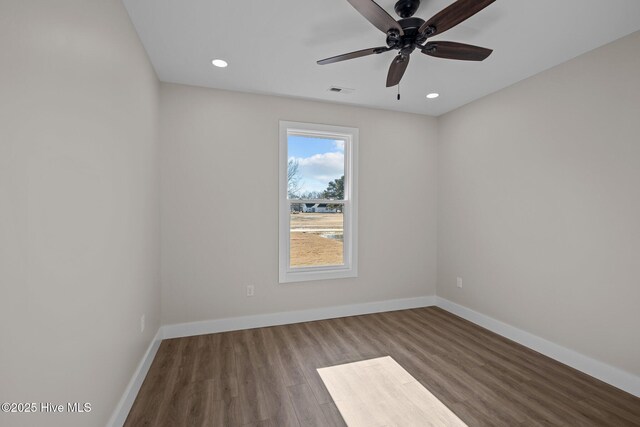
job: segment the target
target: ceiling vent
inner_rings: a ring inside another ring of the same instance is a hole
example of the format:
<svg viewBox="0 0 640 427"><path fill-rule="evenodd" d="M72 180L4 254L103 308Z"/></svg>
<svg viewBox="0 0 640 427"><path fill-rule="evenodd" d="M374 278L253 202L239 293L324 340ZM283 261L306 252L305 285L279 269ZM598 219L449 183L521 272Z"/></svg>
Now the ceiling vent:
<svg viewBox="0 0 640 427"><path fill-rule="evenodd" d="M331 86L328 90L330 92L344 94L350 94L354 92L356 90L354 89L347 88L335 86Z"/></svg>

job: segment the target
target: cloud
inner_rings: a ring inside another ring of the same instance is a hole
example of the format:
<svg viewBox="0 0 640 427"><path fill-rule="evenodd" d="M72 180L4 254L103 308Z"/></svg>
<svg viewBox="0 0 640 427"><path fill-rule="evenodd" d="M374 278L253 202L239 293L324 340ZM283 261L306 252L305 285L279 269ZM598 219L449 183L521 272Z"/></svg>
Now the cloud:
<svg viewBox="0 0 640 427"><path fill-rule="evenodd" d="M336 149L342 152L344 152L344 148L345 142L344 140L335 140L334 143Z"/></svg>
<svg viewBox="0 0 640 427"><path fill-rule="evenodd" d="M297 159L301 168L302 168L306 171L315 175L321 174L326 175L333 175L337 174L342 175L344 168L344 154L340 152L327 152L329 153L317 154L310 157Z"/></svg>
<svg viewBox="0 0 640 427"><path fill-rule="evenodd" d="M326 189L329 182L341 177L344 173L344 152L328 152L321 154L316 154L312 156L304 158L295 158L299 165L300 176L303 187L302 192L315 191L322 191Z"/></svg>

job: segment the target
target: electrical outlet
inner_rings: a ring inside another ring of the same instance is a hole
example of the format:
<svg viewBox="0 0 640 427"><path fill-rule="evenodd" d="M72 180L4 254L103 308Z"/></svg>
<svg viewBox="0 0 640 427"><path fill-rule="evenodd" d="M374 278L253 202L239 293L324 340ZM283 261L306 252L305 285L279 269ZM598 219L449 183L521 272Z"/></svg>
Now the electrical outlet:
<svg viewBox="0 0 640 427"><path fill-rule="evenodd" d="M457 287L459 288L463 288L463 281L461 277L457 277Z"/></svg>
<svg viewBox="0 0 640 427"><path fill-rule="evenodd" d="M254 285L248 285L246 290L247 296L248 297L252 297L253 295L254 297L255 289Z"/></svg>
<svg viewBox="0 0 640 427"><path fill-rule="evenodd" d="M141 333L144 332L145 328L145 315L143 314L140 319L140 327Z"/></svg>

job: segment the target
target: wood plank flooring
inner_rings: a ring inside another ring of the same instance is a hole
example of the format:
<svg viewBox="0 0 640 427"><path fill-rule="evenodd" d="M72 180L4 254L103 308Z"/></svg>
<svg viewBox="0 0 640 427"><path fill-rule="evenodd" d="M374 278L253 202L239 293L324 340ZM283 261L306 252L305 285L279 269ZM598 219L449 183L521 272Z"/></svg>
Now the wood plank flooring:
<svg viewBox="0 0 640 427"><path fill-rule="evenodd" d="M640 399L617 389L435 307L416 309L168 340L163 341L125 424L130 427L145 426L274 426L345 426L344 421L315 369L389 355L469 426L640 426Z"/></svg>

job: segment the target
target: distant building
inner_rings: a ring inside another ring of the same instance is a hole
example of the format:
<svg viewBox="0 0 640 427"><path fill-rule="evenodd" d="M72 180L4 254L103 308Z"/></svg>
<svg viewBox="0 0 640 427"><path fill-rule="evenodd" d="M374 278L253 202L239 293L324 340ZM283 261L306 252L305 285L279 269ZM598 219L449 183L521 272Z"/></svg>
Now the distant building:
<svg viewBox="0 0 640 427"><path fill-rule="evenodd" d="M333 207L333 204L331 208L326 204L320 204L306 203L302 205L302 211L306 213L336 213L341 211L337 207Z"/></svg>

